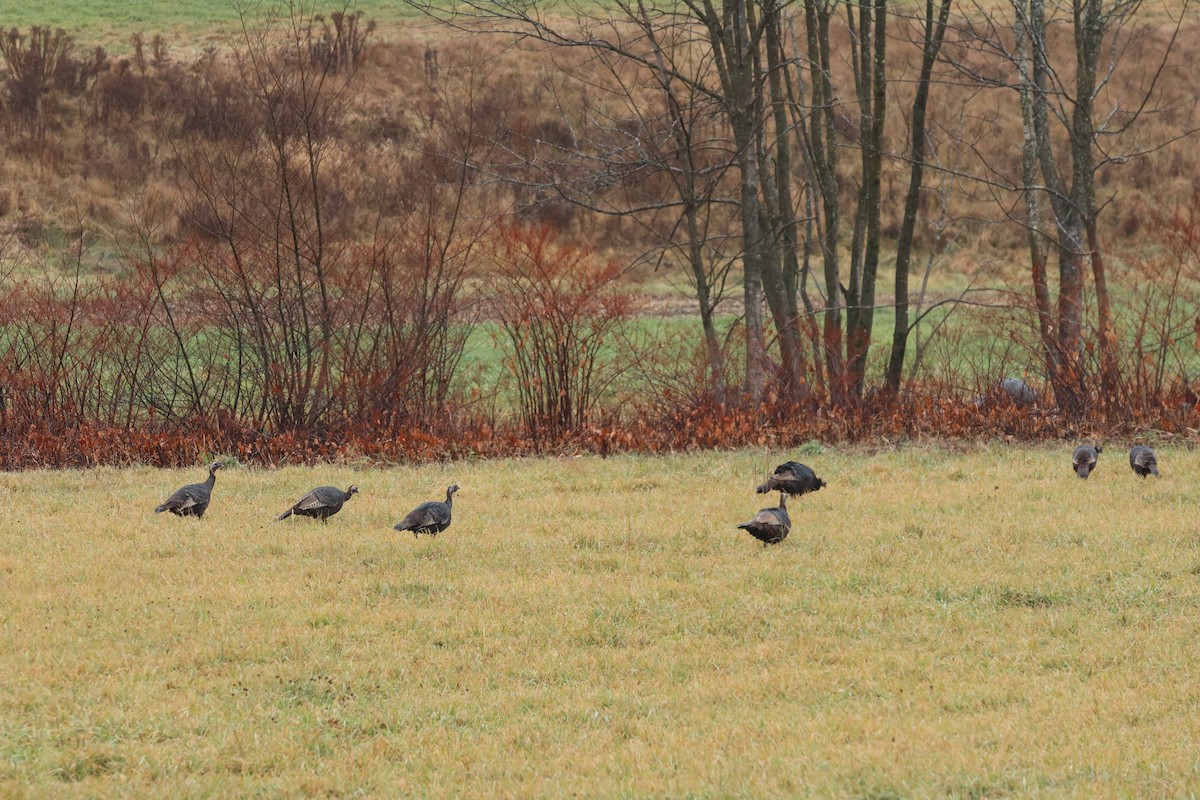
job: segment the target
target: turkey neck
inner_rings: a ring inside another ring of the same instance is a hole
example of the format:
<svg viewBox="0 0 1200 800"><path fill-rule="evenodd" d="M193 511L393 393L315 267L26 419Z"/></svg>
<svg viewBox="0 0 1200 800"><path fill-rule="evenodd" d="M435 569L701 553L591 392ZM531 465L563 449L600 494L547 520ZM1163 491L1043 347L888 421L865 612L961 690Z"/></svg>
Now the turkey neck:
<svg viewBox="0 0 1200 800"><path fill-rule="evenodd" d="M446 504L448 507L452 507L452 502L453 492L448 490L446 497Z"/></svg>

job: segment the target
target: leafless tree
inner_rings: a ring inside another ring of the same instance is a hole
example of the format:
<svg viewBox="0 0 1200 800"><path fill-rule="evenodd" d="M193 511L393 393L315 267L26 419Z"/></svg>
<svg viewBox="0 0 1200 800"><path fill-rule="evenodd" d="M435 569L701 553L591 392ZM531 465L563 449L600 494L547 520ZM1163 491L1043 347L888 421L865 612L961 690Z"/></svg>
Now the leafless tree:
<svg viewBox="0 0 1200 800"><path fill-rule="evenodd" d="M388 152L388 169L364 170L365 156L349 151L340 133L356 91L355 68L362 62L362 25L324 27L324 45L313 49L312 8L297 2L278 18L245 21L243 47L233 66L247 97L235 105L239 111L196 130L185 125L177 145L189 220L198 237L173 255L187 260L186 269L167 269L169 261L147 246L138 266L153 275L163 317L176 342L176 382L190 407L210 416L213 407L263 429L317 430L346 415L384 425L439 412L447 401L473 317L463 309L461 292L474 252L488 221L468 215L466 200L476 181L469 166L484 139L472 127L472 114L450 109L422 135L422 152ZM364 217L355 201L369 192L390 198L389 219ZM206 370L193 365L213 348L227 356ZM352 48L339 45L341 35L357 37Z"/></svg>
<svg viewBox="0 0 1200 800"><path fill-rule="evenodd" d="M757 41L763 33L745 5L733 15L703 12L686 4L620 3L616 17L579 12L570 19L550 22L536 5L513 2L466 2L456 6L420 5L421 10L444 23L478 33L489 32L520 41L531 39L560 48L581 48L593 54L614 72L635 73L631 83L651 90L661 113L639 112L635 130L623 132L627 140L623 145L611 137L588 155L601 168L592 173L591 190L602 186L619 172L623 178L657 169L666 175L671 192L656 203L635 202L617 213L646 214L660 223L669 207L676 216L664 245L673 252L684 254L697 294L711 371L720 385L725 378L714 320L713 289L726 271L725 248L717 243L729 234L705 224L715 220L711 204L728 202L739 218L747 337L746 392L753 398L762 397L767 368L763 313L763 268L768 242L764 232L760 185L762 151L757 146L758 118L753 117L757 75L763 74ZM616 210L590 192L583 193L556 180L556 189L573 200L612 213ZM720 196L723 176L732 163L741 173L730 200ZM711 125L714 114L722 126Z"/></svg>
<svg viewBox="0 0 1200 800"><path fill-rule="evenodd" d="M1020 97L1022 143L1020 176L1008 176L998 168L988 179L1011 185L1023 196L1035 307L1044 361L1059 406L1070 414L1082 413L1090 405L1084 349L1094 346L1100 355L1100 388L1110 393L1118 378L1115 334L1098 218L1103 204L1097 196L1095 176L1103 166L1125 163L1148 151L1144 146L1129 148L1127 136L1139 118L1154 108L1158 79L1170 58L1187 3L1157 63L1137 76L1121 73L1122 60L1142 31L1134 23L1141 0L1074 0L1048 4L1043 0L1012 0L1005 14L980 8L964 19L962 47L978 49L989 67L965 70L982 85L1013 91ZM1085 282L1090 270L1096 301L1096 323L1090 327L1085 317ZM1057 281L1051 282L1048 267L1052 257L1057 263ZM1122 93L1112 92L1117 79L1126 84ZM1089 328L1096 331L1095 342L1087 342Z"/></svg>
<svg viewBox="0 0 1200 800"><path fill-rule="evenodd" d="M634 127L616 138L572 136L565 149L588 154L596 163L581 191L564 188L560 172L554 177L559 192L591 208L673 220L669 242L690 270L698 301L711 373L721 382L720 346L712 319L714 277L722 274L713 244L738 236L746 330L745 394L755 401L763 396L769 372L765 311L769 311L779 349L778 385L785 397L804 397L814 375L842 401L863 391L874 313L881 234L880 177L885 160L884 133L888 88L885 59L890 7L881 0L846 4L831 0L794 3L777 0L685 0L653 4L623 0L604 15L586 7L556 8L512 0L465 0L449 5L410 3L441 23L466 31L502 36L508 41L547 45L552 53L586 52L588 68L602 63L636 115ZM837 116L846 112L834 74L833 30L850 31L855 135L847 142ZM667 176L658 199L633 202L596 192L636 176L643 179L656 172ZM848 202L839 178L839 150L848 144L860 155L860 191ZM940 45L948 3L928 6L922 51L931 63ZM923 138L912 136L909 242L917 213L924 159ZM849 269L842 269L843 217L855 221ZM810 258L815 240L824 267L812 284L823 300L810 297ZM715 209L729 207L735 227L724 230L707 225L726 212ZM594 90L599 81L576 66L581 80ZM824 322L820 335L812 322L819 313ZM913 128L923 128L923 119L914 114ZM907 250L900 262L907 273Z"/></svg>
<svg viewBox="0 0 1200 800"><path fill-rule="evenodd" d="M903 216L896 245L895 268L895 318L891 348L886 375L886 385L893 392L899 390L910 332L909 314L909 278L914 239L928 154L926 120L934 69L944 40L951 4L950 0L941 0L936 4L931 0L926 0L921 21L922 36L921 47L922 58L910 122L909 169L909 181L905 197Z"/></svg>

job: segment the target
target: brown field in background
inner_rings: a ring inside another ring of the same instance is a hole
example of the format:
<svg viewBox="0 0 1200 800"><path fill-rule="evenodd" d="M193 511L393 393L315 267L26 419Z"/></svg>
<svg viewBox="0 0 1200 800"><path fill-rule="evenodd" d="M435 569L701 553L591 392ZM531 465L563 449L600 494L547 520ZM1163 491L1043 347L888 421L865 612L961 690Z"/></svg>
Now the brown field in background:
<svg viewBox="0 0 1200 800"><path fill-rule="evenodd" d="M82 225L98 269L114 268L113 256L147 226L159 242L179 241L194 229L180 205L179 114L204 113L198 92L238 93L240 87L223 82L224 64L240 46L235 38L197 50L165 36L160 60L151 45L156 31L143 31L141 60L124 47L79 94L60 93L45 102L39 135L23 133L11 114L0 117L10 135L0 145L0 239L17 239L3 253L6 263L46 255L71 241ZM519 150L564 134L556 103L570 114L579 90L565 88L560 66L578 69L584 55L515 50L501 56L498 39L449 36L416 19L382 25L353 84L350 122L340 133L338 181L366 237L373 221L400 213L414 171L429 140L432 119L459 125L468 113L478 130L500 132ZM944 67L933 90L931 140L937 164L947 173L928 179L926 213L933 213L939 190L949 187L941 237L952 242L933 272L934 286L952 289L972 279L1010 289L1027 284L1023 228L1005 220L1018 195L951 176L1018 172L1020 116L1013 93L976 91ZM1101 222L1113 260L1131 260L1156 244L1146 236L1154 221L1190 201L1199 169L1194 148L1184 142L1157 148L1200 124L1190 66L1200 55L1200 24L1187 20L1175 45L1175 53L1161 77L1159 101L1117 149L1153 151L1126 164L1112 164L1100 170ZM478 210L546 222L568 234L599 245L602 253L632 265L646 252L647 243L629 221L599 217L511 184L477 196ZM1131 81L1115 81L1101 94L1100 109L1129 109L1136 100L1135 85L1156 65L1172 28L1162 8L1147 5L1140 22L1140 36L1120 65ZM901 156L907 143L897 137L911 101L914 50L901 42L912 33L897 21L888 69L892 76L888 149ZM897 229L907 171L897 159L884 174L885 232ZM672 276L642 269L627 278L656 294L671 293ZM435 93L426 77L424 55L436 48L439 68ZM853 191L856 160L848 156L843 163L845 191ZM953 32L948 38L947 58L978 59L955 49ZM94 43L77 40L75 55L86 62ZM837 80L849 81L849 64L834 64ZM604 103L601 89L589 101ZM209 74L200 84L186 77ZM650 184L631 191L656 191Z"/></svg>

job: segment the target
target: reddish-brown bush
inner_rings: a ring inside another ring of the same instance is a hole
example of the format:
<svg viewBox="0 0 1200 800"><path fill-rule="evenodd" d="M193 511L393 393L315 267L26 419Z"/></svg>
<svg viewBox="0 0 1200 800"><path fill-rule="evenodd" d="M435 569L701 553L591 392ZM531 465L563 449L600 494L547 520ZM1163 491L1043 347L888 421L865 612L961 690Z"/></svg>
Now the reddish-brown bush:
<svg viewBox="0 0 1200 800"><path fill-rule="evenodd" d="M621 266L597 259L592 249L580 243L563 239L547 226L532 227L500 225L490 255L494 263L488 273L493 285L489 304L502 330L506 349L505 365L514 378L519 406L526 430L536 437L552 437L585 427L612 379L600 357L606 345L612 346L619 325L633 315L635 298L615 285Z"/></svg>

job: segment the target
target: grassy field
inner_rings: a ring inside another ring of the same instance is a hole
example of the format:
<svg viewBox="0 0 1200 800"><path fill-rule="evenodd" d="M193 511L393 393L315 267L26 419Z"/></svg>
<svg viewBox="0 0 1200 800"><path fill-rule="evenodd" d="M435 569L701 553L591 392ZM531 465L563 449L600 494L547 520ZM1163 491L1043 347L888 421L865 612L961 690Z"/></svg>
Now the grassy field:
<svg viewBox="0 0 1200 800"><path fill-rule="evenodd" d="M27 0L7 0L3 8L0 24L11 26L45 25L64 28L74 34L81 34L89 44L109 38L121 42L132 32L140 31L148 34L172 32L205 35L240 30L240 15L243 11L251 20L261 16L265 11L287 5L276 0L189 0L185 4L172 0L58 0L50 4ZM376 20L385 30L394 24L413 19L416 15L399 0L351 0L348 5L351 12L361 10L367 18ZM1178 3L1171 0L1161 4L1150 4L1139 12L1143 20L1159 22L1179 12ZM342 8L342 1L296 0L296 5L324 11ZM995 4L985 0L981 7L988 8Z"/></svg>
<svg viewBox="0 0 1200 800"><path fill-rule="evenodd" d="M60 0L49 4L26 0L12 0L5 3L0 23L6 27L40 25L65 29L86 44L113 44L118 52L122 51L131 32L143 32L148 38L156 33L175 34L183 37L177 44L188 47L205 44L207 39L223 44L228 43L229 36L241 31L242 12L252 24L271 10L280 8L282 3L265 0L190 0L184 3L168 0ZM413 19L413 13L396 0L356 0L348 7L351 12L359 10L386 30L401 21ZM306 2L303 6L326 11L340 8L342 3Z"/></svg>
<svg viewBox="0 0 1200 800"><path fill-rule="evenodd" d="M202 522L151 514L160 498L203 471L112 470L0 474L0 797L562 796L1177 797L1200 793L1200 693L1195 632L1200 603L1200 453L1162 447L1162 481L1139 481L1115 442L1089 482L1070 473L1068 447L804 454L831 486L792 505L795 528L787 541L767 550L733 527L765 503L751 488L785 453L749 452L678 457L478 462L419 468L232 469L219 475L213 506ZM363 490L326 528L308 519L275 524L271 519L314 484L354 482ZM453 527L436 539L395 534L389 528L417 501L439 497L451 481L461 484Z"/></svg>

